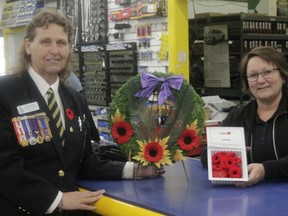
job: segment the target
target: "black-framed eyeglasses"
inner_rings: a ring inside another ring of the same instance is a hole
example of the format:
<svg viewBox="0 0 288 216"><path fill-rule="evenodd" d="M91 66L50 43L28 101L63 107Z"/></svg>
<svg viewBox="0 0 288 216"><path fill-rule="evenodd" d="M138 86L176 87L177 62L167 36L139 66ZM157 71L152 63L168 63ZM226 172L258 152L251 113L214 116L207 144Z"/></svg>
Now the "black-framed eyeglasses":
<svg viewBox="0 0 288 216"><path fill-rule="evenodd" d="M245 76L247 76L247 80L251 82L253 82L257 80L258 80L259 75L261 74L264 79L268 79L272 77L274 73L274 71L278 70L278 68L265 68L262 72L258 73L250 73Z"/></svg>

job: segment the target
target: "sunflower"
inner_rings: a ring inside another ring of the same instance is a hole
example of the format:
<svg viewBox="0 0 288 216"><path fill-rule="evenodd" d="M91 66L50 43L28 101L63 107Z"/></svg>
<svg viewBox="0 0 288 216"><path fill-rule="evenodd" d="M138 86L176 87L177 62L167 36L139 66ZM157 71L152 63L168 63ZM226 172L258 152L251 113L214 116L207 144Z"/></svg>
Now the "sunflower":
<svg viewBox="0 0 288 216"><path fill-rule="evenodd" d="M185 160L185 156L184 158L182 150L178 150L180 149L176 150L175 154L173 158L174 161L178 161Z"/></svg>
<svg viewBox="0 0 288 216"><path fill-rule="evenodd" d="M159 144L158 142L151 142L147 144L144 151L144 157L145 157L147 161L157 163L162 158L163 154L163 149Z"/></svg>
<svg viewBox="0 0 288 216"><path fill-rule="evenodd" d="M125 116L121 115L119 109L117 109L114 116L112 116L112 120L113 124L111 128L111 134L118 144L123 144L129 142L131 137L133 134L134 133L131 124L126 121L125 120Z"/></svg>
<svg viewBox="0 0 288 216"><path fill-rule="evenodd" d="M111 131L112 136L116 141L119 144L123 144L129 142L130 138L133 134L133 130L131 125L128 123L124 121L119 121L121 122L117 122L112 126Z"/></svg>
<svg viewBox="0 0 288 216"><path fill-rule="evenodd" d="M154 142L148 142L137 140L138 144L139 144L140 150L137 155L132 158L138 161L142 164L145 165L154 164L159 168L163 165L170 165L173 163L170 159L170 153L168 149L167 151L167 142L169 139L169 137L166 137L166 138L153 141Z"/></svg>

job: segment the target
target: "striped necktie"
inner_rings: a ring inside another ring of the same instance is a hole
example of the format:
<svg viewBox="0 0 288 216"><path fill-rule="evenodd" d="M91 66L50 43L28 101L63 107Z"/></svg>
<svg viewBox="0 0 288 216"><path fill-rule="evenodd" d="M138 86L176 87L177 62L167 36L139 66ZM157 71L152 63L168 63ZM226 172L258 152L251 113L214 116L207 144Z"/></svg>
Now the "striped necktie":
<svg viewBox="0 0 288 216"><path fill-rule="evenodd" d="M56 126L59 132L60 137L62 141L62 145L64 145L64 136L63 138L64 130L65 130L62 122L60 110L56 100L54 92L52 88L49 88L47 92L48 98L48 107L51 112L52 116L56 123Z"/></svg>

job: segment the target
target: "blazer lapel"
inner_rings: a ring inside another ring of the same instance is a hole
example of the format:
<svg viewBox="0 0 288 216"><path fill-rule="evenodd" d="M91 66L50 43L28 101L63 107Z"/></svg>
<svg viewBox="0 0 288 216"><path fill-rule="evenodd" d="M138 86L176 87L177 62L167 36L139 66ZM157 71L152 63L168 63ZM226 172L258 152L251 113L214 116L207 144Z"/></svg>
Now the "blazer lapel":
<svg viewBox="0 0 288 216"><path fill-rule="evenodd" d="M76 115L75 110L76 112L75 106L73 102L73 98L72 97L67 90L65 86L64 88L60 83L59 88L59 94L63 105L65 122L65 132L69 132L67 131L73 132L75 125L70 122L73 122L74 118L76 118L75 113Z"/></svg>
<svg viewBox="0 0 288 216"><path fill-rule="evenodd" d="M83 152L83 146L86 144L84 143L86 140L84 134L84 128L82 128L83 120L84 119L80 120L84 115L82 108L81 110L80 101L76 98L78 97L71 89L71 91L65 86L60 84L59 89L59 93L63 103L65 119L65 143L64 154L69 158L74 157L78 157L81 152L82 150ZM79 154L74 154L76 153L75 150Z"/></svg>
<svg viewBox="0 0 288 216"><path fill-rule="evenodd" d="M73 143L76 143L79 138L78 136L77 138L77 132L79 129L78 123L77 119L79 114L79 111L75 105L75 98L73 98L73 94L72 96L69 91L65 86L61 85L59 85L59 94L61 98L63 106L64 111L65 125L65 144L67 140L67 145L65 145L65 151L71 147L70 145L73 145Z"/></svg>

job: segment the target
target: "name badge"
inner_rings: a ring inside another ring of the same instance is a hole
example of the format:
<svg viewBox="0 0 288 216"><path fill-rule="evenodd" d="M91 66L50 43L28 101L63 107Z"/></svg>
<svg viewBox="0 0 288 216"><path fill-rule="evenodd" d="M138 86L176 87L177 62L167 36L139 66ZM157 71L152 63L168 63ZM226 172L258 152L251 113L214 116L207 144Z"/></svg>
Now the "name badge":
<svg viewBox="0 0 288 216"><path fill-rule="evenodd" d="M21 115L31 112L39 110L39 107L38 102L34 102L26 104L19 106L17 106L18 113Z"/></svg>

